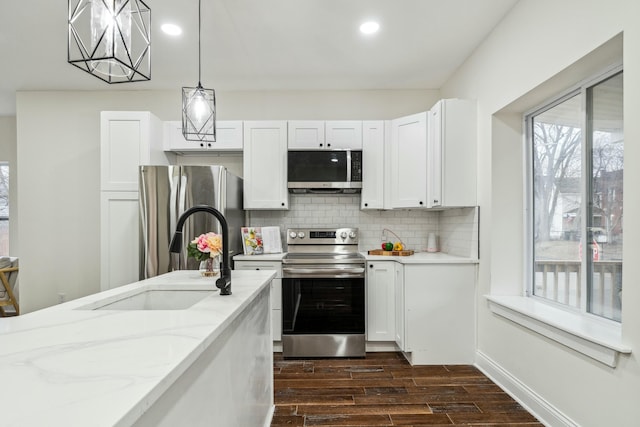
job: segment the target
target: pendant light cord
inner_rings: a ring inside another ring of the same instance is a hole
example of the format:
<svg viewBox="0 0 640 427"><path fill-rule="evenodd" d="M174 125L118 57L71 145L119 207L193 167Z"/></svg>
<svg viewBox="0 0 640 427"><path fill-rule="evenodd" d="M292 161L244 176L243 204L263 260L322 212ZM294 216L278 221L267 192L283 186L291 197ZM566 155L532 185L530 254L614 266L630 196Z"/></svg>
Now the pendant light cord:
<svg viewBox="0 0 640 427"><path fill-rule="evenodd" d="M198 85L200 88L201 84L201 0L199 0L198 3L199 8L198 13L198 21L199 19L198 26L198 55L199 59L198 60L199 64L198 79L199 80Z"/></svg>

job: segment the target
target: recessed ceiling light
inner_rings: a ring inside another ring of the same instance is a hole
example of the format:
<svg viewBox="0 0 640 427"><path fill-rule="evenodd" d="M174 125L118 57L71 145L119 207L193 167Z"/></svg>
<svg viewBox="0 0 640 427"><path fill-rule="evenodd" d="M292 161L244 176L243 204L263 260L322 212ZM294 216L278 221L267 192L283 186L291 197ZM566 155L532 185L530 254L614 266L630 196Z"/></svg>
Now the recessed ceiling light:
<svg viewBox="0 0 640 427"><path fill-rule="evenodd" d="M380 27L378 23L374 21L370 21L363 23L360 27L360 31L365 34L372 34L377 32L378 31Z"/></svg>
<svg viewBox="0 0 640 427"><path fill-rule="evenodd" d="M174 24L163 24L161 27L162 31L167 34L172 36L176 36L181 34L182 33L182 29L178 26Z"/></svg>

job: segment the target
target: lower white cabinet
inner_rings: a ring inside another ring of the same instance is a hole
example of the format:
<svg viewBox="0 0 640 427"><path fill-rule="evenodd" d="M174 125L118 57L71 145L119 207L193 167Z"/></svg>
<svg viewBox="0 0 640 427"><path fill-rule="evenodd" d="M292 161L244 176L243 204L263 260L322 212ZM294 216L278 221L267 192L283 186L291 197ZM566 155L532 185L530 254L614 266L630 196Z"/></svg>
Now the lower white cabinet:
<svg viewBox="0 0 640 427"><path fill-rule="evenodd" d="M404 341L402 348L405 352L411 364L417 365L430 364L470 364L474 362L475 348L475 302L476 264L409 264L404 266L404 287L403 291L404 309Z"/></svg>
<svg viewBox="0 0 640 427"><path fill-rule="evenodd" d="M282 265L280 261L258 261L235 260L234 270L276 270L276 275L271 284L271 305L272 309L271 316L271 325L273 337L273 341L281 341L282 333Z"/></svg>
<svg viewBox="0 0 640 427"><path fill-rule="evenodd" d="M390 261L370 262L367 262L367 282L366 286L367 298L367 341L395 341L395 335L396 331L395 324L395 313L396 309L395 294L396 269L403 267L396 262Z"/></svg>
<svg viewBox="0 0 640 427"><path fill-rule="evenodd" d="M101 292L106 290L134 282L139 280L139 203L138 192L124 191L122 192L101 192L101 282Z"/></svg>

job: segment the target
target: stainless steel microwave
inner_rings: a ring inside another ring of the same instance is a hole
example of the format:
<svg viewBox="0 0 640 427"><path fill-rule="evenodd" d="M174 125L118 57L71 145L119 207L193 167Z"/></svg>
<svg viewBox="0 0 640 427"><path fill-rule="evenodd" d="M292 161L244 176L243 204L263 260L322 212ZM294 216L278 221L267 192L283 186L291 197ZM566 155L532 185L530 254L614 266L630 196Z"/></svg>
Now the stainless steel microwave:
<svg viewBox="0 0 640 427"><path fill-rule="evenodd" d="M361 191L362 185L362 151L358 150L288 150L288 187L290 192L297 193L313 192L320 193L357 193Z"/></svg>

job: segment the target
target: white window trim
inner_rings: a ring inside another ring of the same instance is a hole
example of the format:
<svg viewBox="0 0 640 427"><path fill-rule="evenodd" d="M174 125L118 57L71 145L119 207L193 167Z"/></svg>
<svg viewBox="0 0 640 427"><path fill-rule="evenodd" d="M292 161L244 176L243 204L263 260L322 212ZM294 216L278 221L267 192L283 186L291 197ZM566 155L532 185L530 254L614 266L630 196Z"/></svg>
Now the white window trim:
<svg viewBox="0 0 640 427"><path fill-rule="evenodd" d="M587 316L580 312L572 311L541 301L536 298L523 296L507 296L485 295L490 309L493 313L510 320L524 327L615 369L620 354L630 354L632 350L623 343L621 324L594 316Z"/></svg>
<svg viewBox="0 0 640 427"><path fill-rule="evenodd" d="M507 296L495 295L485 295L490 310L495 314L537 333L614 369L617 365L620 354L628 355L632 352L631 348L622 342L622 323L592 315L586 311L586 303L578 309L554 303L532 295L530 279L532 275L532 247L530 238L533 229L529 203L531 174L527 157L529 153L527 120L523 120L523 138L525 147L522 158L525 174L523 193L526 197L523 201L524 227L523 232L525 245L523 252L524 257L523 286L518 286L524 294ZM524 117L529 116L542 109L548 108L553 103L559 103L579 92L587 85L623 70L622 63L617 63L605 69L595 77L588 78L535 108L525 112Z"/></svg>

